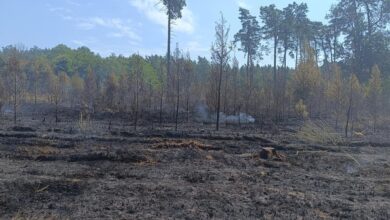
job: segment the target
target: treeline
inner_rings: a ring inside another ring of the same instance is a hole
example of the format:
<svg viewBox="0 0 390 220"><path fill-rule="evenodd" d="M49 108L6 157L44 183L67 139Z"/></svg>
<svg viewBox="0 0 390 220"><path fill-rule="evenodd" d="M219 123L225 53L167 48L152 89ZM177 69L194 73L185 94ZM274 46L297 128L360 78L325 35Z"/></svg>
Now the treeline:
<svg viewBox="0 0 390 220"><path fill-rule="evenodd" d="M278 9L273 5L261 7L259 15L251 15L247 9L239 8L239 16L242 26L238 32L231 36L227 21L221 16L215 27L216 37L211 50L211 60L200 57L195 60L190 60L190 54L180 49L178 43L172 54L165 57L156 55L143 57L136 54L128 57L114 55L104 58L83 47L74 50L62 45L49 49L32 48L27 50L20 47L10 46L3 48L0 53L0 105L10 103L14 108L14 118L16 122L17 108L23 102L35 103L48 102L60 106L67 106L90 112L119 112L131 115L136 128L140 119L152 119L157 122L175 122L176 128L180 122L190 121L196 108L204 105L219 120L220 112L230 115L249 114L255 117L259 124L267 121L280 122L292 117L326 119L334 123L335 128L345 128L346 135L366 122L374 129L390 111L390 38L388 29L389 21L389 2L384 0L341 0L329 11L329 25L311 21L307 17L308 9L306 4L293 3L282 9ZM273 66L261 66L261 57L268 53L273 54ZM237 49L245 53L246 63L240 64L235 56ZM295 61L295 69L288 68L288 59Z"/></svg>

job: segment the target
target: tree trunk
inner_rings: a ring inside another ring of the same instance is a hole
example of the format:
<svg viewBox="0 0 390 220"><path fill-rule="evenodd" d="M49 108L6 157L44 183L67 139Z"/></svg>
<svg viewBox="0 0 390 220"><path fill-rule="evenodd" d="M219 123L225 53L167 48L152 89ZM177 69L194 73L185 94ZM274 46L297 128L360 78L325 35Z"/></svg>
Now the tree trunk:
<svg viewBox="0 0 390 220"><path fill-rule="evenodd" d="M250 56L248 51L247 56L247 64L246 69L247 87L248 85L247 90L248 88L247 93L247 94L245 106L245 112L248 113L250 98L249 100L250 88L250 83L251 85L250 78Z"/></svg>
<svg viewBox="0 0 390 220"><path fill-rule="evenodd" d="M162 115L163 101L163 95L164 91L162 88L160 98L160 108L159 119L159 123L161 127L162 124ZM163 89L163 84L162 87Z"/></svg>
<svg viewBox="0 0 390 220"><path fill-rule="evenodd" d="M237 84L236 86L237 80L236 73L234 73L233 85L234 89L233 94L234 92L233 97L233 114L234 116L237 112Z"/></svg>
<svg viewBox="0 0 390 220"><path fill-rule="evenodd" d="M333 47L333 63L335 63L337 59L337 38L336 27L334 27L333 32L334 30L334 34Z"/></svg>
<svg viewBox="0 0 390 220"><path fill-rule="evenodd" d="M222 79L223 69L223 65L224 64L220 63L219 78L218 85L218 89L217 106L217 116L216 129L218 132L219 128L220 112L220 103L221 89Z"/></svg>
<svg viewBox="0 0 390 220"><path fill-rule="evenodd" d="M297 39L296 51L294 52L296 53L295 56L296 54L295 61L295 68L296 70L298 66L299 54L299 48L300 46L299 39Z"/></svg>
<svg viewBox="0 0 390 220"><path fill-rule="evenodd" d="M274 36L274 53L273 60L274 58L273 73L273 77L274 83L273 87L274 97L274 101L275 121L277 121L278 109L279 105L278 107L277 87L277 52L277 48L278 44L277 40L277 36Z"/></svg>
<svg viewBox="0 0 390 220"><path fill-rule="evenodd" d="M171 73L171 35L171 23L170 2L172 1L168 0L168 29L167 50L168 50L167 53L167 99L169 104L170 102L172 97L173 99L173 95L171 93L171 87L172 81L171 83L172 78Z"/></svg>
<svg viewBox="0 0 390 220"><path fill-rule="evenodd" d="M282 92L283 96L282 107L282 120L286 119L285 118L286 112L285 114L286 108L286 104L287 102L285 101L286 85L288 72L287 65L287 52L288 48L287 43L286 41L284 44L284 48L283 63L284 67L283 84L283 88Z"/></svg>
<svg viewBox="0 0 390 220"><path fill-rule="evenodd" d="M189 94L187 95L186 106L186 121L188 124L189 120Z"/></svg>
<svg viewBox="0 0 390 220"><path fill-rule="evenodd" d="M135 103L135 112L134 127L135 132L137 129L138 118L139 98L139 77L137 72L136 86Z"/></svg>
<svg viewBox="0 0 390 220"><path fill-rule="evenodd" d="M13 102L14 110L14 123L16 126L17 118L17 112L16 114L17 108L17 78L16 74L17 74L15 71L14 76L14 104Z"/></svg>
<svg viewBox="0 0 390 220"><path fill-rule="evenodd" d="M348 137L348 133L349 123L351 119L352 108L353 102L352 104L353 99L352 88L352 78L351 80L351 88L349 100L349 105L347 113L347 119L345 129L345 137Z"/></svg>
<svg viewBox="0 0 390 220"><path fill-rule="evenodd" d="M55 121L57 125L58 122L58 100L56 100L55 103Z"/></svg>
<svg viewBox="0 0 390 220"><path fill-rule="evenodd" d="M177 94L176 107L175 122L175 131L179 130L178 129L178 119L179 109L180 93L180 86L179 71L180 71L178 68L177 83Z"/></svg>

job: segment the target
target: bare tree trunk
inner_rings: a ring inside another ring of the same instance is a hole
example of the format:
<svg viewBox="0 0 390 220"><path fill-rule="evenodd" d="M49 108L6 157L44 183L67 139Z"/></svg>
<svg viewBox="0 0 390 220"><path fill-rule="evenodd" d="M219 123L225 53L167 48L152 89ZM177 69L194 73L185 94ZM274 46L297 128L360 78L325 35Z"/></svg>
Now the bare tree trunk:
<svg viewBox="0 0 390 220"><path fill-rule="evenodd" d="M295 68L296 70L298 66L299 56L299 49L300 45L299 38L297 38L296 52L294 53L296 53L295 56L296 54L295 59Z"/></svg>
<svg viewBox="0 0 390 220"><path fill-rule="evenodd" d="M337 38L335 35L333 45L334 48L333 51L333 63L336 63L337 59Z"/></svg>
<svg viewBox="0 0 390 220"><path fill-rule="evenodd" d="M236 71L232 74L234 74L233 79L233 114L234 116L237 112L237 76L236 69L233 71Z"/></svg>
<svg viewBox="0 0 390 220"><path fill-rule="evenodd" d="M186 120L188 124L189 121L189 93L188 91L186 102Z"/></svg>
<svg viewBox="0 0 390 220"><path fill-rule="evenodd" d="M175 122L175 131L179 130L178 129L178 119L179 109L180 93L180 84L179 73L178 71L177 81L177 96L176 107ZM179 71L181 70L177 70Z"/></svg>
<svg viewBox="0 0 390 220"><path fill-rule="evenodd" d="M250 92L250 72L249 74L250 70L250 56L248 51L247 56L247 64L246 68L247 80L247 84L248 88L247 97L245 105L245 112L248 113L249 107L250 98L249 100Z"/></svg>
<svg viewBox="0 0 390 220"><path fill-rule="evenodd" d="M218 89L217 106L217 116L216 129L218 132L219 128L220 112L220 108L221 94L222 75L223 73L223 65L224 64L220 63L220 68L219 73L220 71L218 85Z"/></svg>
<svg viewBox="0 0 390 220"><path fill-rule="evenodd" d="M162 113L163 109L162 111L163 105L163 92L164 94L163 85L162 88L160 98L160 108L159 121L160 127L162 124Z"/></svg>
<svg viewBox="0 0 390 220"><path fill-rule="evenodd" d="M274 36L274 53L273 57L274 61L273 70L274 89L273 87L274 97L274 105L275 121L279 120L277 118L277 117L279 109L278 110L279 104L279 103L277 95L277 60L277 48L278 44L277 40L277 36Z"/></svg>
<svg viewBox="0 0 390 220"><path fill-rule="evenodd" d="M55 121L57 125L58 122L58 100L55 100Z"/></svg>
<svg viewBox="0 0 390 220"><path fill-rule="evenodd" d="M168 35L167 44L168 49L167 56L167 83L166 81L167 87L167 97L166 97L169 104L174 104L174 91L172 91L174 83L173 82L174 79L173 79L171 71L171 21L172 19L170 11L171 9L171 0L168 0L167 8L168 12Z"/></svg>
<svg viewBox="0 0 390 220"><path fill-rule="evenodd" d="M228 82L228 78L226 74L226 78L224 82L224 93L223 98L224 96L223 105L223 111L226 115L227 114L228 104L228 100L227 96L228 92L227 93L228 85L227 87Z"/></svg>
<svg viewBox="0 0 390 220"><path fill-rule="evenodd" d="M37 84L35 81L34 86L34 104L36 107L37 103Z"/></svg>
<svg viewBox="0 0 390 220"><path fill-rule="evenodd" d="M351 105L350 103L347 113L347 119L345 129L345 137L348 137L348 131L350 118L351 106Z"/></svg>
<svg viewBox="0 0 390 220"><path fill-rule="evenodd" d="M353 99L352 88L352 79L351 82L351 88L349 100L349 105L347 113L347 119L345 129L345 137L348 137L348 133L349 123L351 119L352 110L352 106L353 102L352 104Z"/></svg>
<svg viewBox="0 0 390 220"><path fill-rule="evenodd" d="M134 128L135 132L137 130L138 116L139 100L139 78L138 74L140 73L137 73L136 86L135 103L135 115Z"/></svg>
<svg viewBox="0 0 390 220"><path fill-rule="evenodd" d="M13 102L14 110L14 123L16 126L17 118L17 112L16 114L17 108L17 78L16 74L18 73L14 72L14 104Z"/></svg>
<svg viewBox="0 0 390 220"><path fill-rule="evenodd" d="M285 101L286 85L288 72L287 65L287 53L288 47L287 49L287 44L285 41L284 48L283 62L284 68L283 83L283 87L282 91L283 95L282 108L282 117L284 121L285 117L286 113L285 114L286 108L286 104L287 102Z"/></svg>

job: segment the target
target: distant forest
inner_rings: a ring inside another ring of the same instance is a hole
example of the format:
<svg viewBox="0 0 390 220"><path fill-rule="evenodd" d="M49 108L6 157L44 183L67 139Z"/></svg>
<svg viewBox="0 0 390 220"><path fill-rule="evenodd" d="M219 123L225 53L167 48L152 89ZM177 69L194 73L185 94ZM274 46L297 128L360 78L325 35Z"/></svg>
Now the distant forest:
<svg viewBox="0 0 390 220"><path fill-rule="evenodd" d="M126 113L134 119L135 128L140 121L153 120L157 123L176 122L176 129L178 124L194 120L193 115L200 106L204 107L212 114L216 115L217 130L219 128L220 112L229 115L249 114L255 118L257 123L280 123L292 118L304 119L315 118L326 120L337 128L345 130L346 136L356 128L368 126L374 130L386 123L390 123L390 0L340 0L329 11L327 16L328 24L312 21L307 17L308 9L307 5L294 3L280 9L273 5L259 8L258 14L251 14L248 9L238 8L238 18L242 25L237 33L230 33L228 20L222 15L215 28L215 42L210 50L211 60L202 57L192 60L189 53L180 49L178 43L171 53L170 34L174 26L168 28L168 52L166 56L153 55L144 57L136 54L129 57L113 55L104 58L85 47L71 49L64 45L59 45L51 49L42 49L35 47L27 50L21 46L5 46L0 52L0 106L8 105L13 107L15 123L19 106L24 103L51 103L57 107L71 107L93 114L97 112ZM185 5L185 0L163 1L170 21L181 18L180 12ZM273 65L262 65L262 57L267 54L273 55ZM235 51L241 51L245 54L246 62L240 64L235 56ZM294 67L287 67L287 59L294 59L295 63Z"/></svg>

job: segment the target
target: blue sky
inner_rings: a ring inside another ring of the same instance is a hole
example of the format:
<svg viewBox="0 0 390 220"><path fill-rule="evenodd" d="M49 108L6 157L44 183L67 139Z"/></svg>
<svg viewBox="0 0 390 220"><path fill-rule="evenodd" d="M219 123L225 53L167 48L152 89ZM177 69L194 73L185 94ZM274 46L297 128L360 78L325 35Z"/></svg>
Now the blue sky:
<svg viewBox="0 0 390 220"><path fill-rule="evenodd" d="M12 44L22 44L28 47L37 46L41 48L50 48L61 43L65 44L72 48L87 46L93 51L103 56L107 56L113 53L127 56L138 52L143 55L158 54L164 54L166 50L166 17L158 0L0 0L0 47ZM173 29L173 48L177 41L184 51L189 51L193 58L199 55L209 57L211 43L214 39L214 29L215 23L222 11L231 28L231 38L239 29L238 10L239 6L247 8L255 15L259 15L259 7L275 3L280 9L286 6L294 0L187 0L187 6L183 12L183 18L177 21ZM325 22L324 17L336 0L312 0L300 1L295 2L306 2L310 8L309 16L312 20ZM267 57L260 63L265 64L271 63L271 57ZM242 53L237 55L242 61Z"/></svg>

